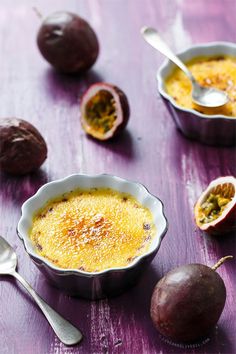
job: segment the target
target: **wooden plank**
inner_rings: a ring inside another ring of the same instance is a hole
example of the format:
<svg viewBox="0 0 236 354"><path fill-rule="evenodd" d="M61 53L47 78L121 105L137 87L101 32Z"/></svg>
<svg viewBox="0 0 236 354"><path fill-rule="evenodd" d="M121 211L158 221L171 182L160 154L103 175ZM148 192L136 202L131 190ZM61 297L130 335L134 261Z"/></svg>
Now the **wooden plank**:
<svg viewBox="0 0 236 354"><path fill-rule="evenodd" d="M93 70L81 77L68 77L55 73L41 57L36 47L35 38L39 22L33 11L31 1L2 0L0 4L0 60L1 66L0 115L21 117L35 124L45 137L49 148L48 159L39 172L19 179L0 174L0 234L6 237L16 250L19 257L19 271L50 304L80 327L86 337L81 345L74 348L66 348L55 336L44 318L17 282L1 277L0 290L0 331L1 353L22 353L26 354L59 353L187 353L232 353L236 352L235 337L235 260L223 265L219 271L225 281L228 295L226 305L218 326L207 343L195 348L180 348L166 343L154 329L149 316L149 302L154 285L167 271L180 264L195 262L211 265L224 254L235 253L235 237L231 236L221 239L204 236L195 227L193 219L193 206L202 189L213 179L222 175L235 175L235 149L208 147L186 139L177 131L161 99L157 94L155 74L164 57L153 51L142 39L139 33L141 26L145 24L158 27L173 48L178 51L193 43L217 40L235 41L236 10L234 1L209 0L206 7L206 0L170 1L154 0L85 0L65 2L61 0L37 1L36 5L43 14L63 9L77 12L88 20L97 32L101 46L100 56ZM68 297L58 290L50 286L30 260L15 232L20 215L20 205L46 182L75 172L94 173L109 173L141 182L154 194L163 200L170 226L159 253L137 286L116 298L93 302ZM81 129L79 119L79 99L89 84L97 81L107 81L120 86L127 94L131 108L131 117L127 132L112 142L100 143L86 137Z"/></svg>

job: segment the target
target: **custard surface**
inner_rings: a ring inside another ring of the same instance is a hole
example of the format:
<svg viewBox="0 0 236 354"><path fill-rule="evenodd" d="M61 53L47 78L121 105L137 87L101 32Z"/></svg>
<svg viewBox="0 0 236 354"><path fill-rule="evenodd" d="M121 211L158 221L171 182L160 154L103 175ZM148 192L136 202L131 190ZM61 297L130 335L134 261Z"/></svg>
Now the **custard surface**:
<svg viewBox="0 0 236 354"><path fill-rule="evenodd" d="M30 231L30 237L36 246L37 252L58 267L66 269L77 269L92 272L96 272L115 267L122 267L126 266L130 263L138 256L145 253L149 248L152 240L156 232L156 230L150 210L141 205L135 198L128 194L120 193L110 189L98 189L94 188L89 190L77 190L50 201L34 215L32 227Z"/></svg>
<svg viewBox="0 0 236 354"><path fill-rule="evenodd" d="M201 57L195 58L186 64L199 84L206 87L214 87L224 91L229 95L229 102L223 106L214 108L200 107L192 101L191 94L191 82L181 70L177 68L165 82L167 93L172 96L178 105L185 108L196 110L204 114L211 115L219 114L232 117L236 117L236 57L224 56L220 56L216 57Z"/></svg>

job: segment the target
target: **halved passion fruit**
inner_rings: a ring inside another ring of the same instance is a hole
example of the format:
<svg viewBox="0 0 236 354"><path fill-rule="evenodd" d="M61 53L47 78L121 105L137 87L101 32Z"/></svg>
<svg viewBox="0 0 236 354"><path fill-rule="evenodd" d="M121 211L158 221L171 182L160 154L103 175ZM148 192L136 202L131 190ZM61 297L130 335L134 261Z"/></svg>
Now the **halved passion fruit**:
<svg viewBox="0 0 236 354"><path fill-rule="evenodd" d="M232 176L227 176L218 178L212 181L206 189L201 195L196 204L194 209L195 219L197 226L202 230L210 234L221 234L225 233L232 232L236 229L236 178Z"/></svg>
<svg viewBox="0 0 236 354"><path fill-rule="evenodd" d="M107 83L98 83L91 85L82 98L81 105L81 124L86 133L99 140L107 140L115 136L125 128L128 122L130 110L127 98L124 92L117 87Z"/></svg>

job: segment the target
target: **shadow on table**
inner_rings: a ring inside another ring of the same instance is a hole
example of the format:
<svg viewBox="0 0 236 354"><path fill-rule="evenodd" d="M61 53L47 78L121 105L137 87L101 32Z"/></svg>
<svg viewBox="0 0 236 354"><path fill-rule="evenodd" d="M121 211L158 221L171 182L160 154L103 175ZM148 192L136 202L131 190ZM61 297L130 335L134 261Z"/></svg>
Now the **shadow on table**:
<svg viewBox="0 0 236 354"><path fill-rule="evenodd" d="M233 349L232 344L225 330L220 325L215 328L212 333L210 333L208 337L203 338L196 342L192 343L176 343L164 337L155 329L150 316L150 303L153 290L156 284L161 279L161 275L151 264L147 269L140 281L136 286L132 288L122 295L116 298L109 299L109 306L116 313L122 313L123 323L127 326L135 326L135 328L142 328L142 335L152 339L149 342L149 349L155 352L156 349L162 349L163 352L171 354L186 354L186 352L197 353L201 354L204 352L211 354L218 352L225 354L233 353ZM129 323L131 318L133 323Z"/></svg>
<svg viewBox="0 0 236 354"><path fill-rule="evenodd" d="M229 255L233 255L234 257L235 258L231 259L224 263L224 265L233 267L232 268L232 272L236 265L235 248L235 230L232 231L223 235L222 234L216 235L210 235L206 233L203 233L202 238L203 236L207 244L214 245L214 247L209 248L208 253L213 255L215 259L216 254L215 252L215 248L216 244L218 246L217 251L217 257L220 258Z"/></svg>
<svg viewBox="0 0 236 354"><path fill-rule="evenodd" d="M10 202L14 202L15 205L20 205L26 200L34 194L35 194L38 189L49 180L46 173L43 169L39 169L39 170L29 174L22 176L15 176L4 173L0 173L1 197L4 205Z"/></svg>
<svg viewBox="0 0 236 354"><path fill-rule="evenodd" d="M207 337L202 338L195 342L189 343L174 342L167 338L162 336L156 331L153 335L156 341L156 347L159 348L161 343L162 348L166 353L177 354L185 354L188 352L199 354L205 353L212 354L218 353L225 354L233 353L233 347L225 331L221 328L217 328Z"/></svg>
<svg viewBox="0 0 236 354"><path fill-rule="evenodd" d="M209 336L210 341L209 342L206 346L206 352L209 353L214 353L218 352L224 354L234 353L234 346L231 344L235 341L231 341L225 329L219 324L216 327L213 331Z"/></svg>
<svg viewBox="0 0 236 354"><path fill-rule="evenodd" d="M142 322L142 326L148 333L151 322L149 323L149 311L151 296L155 285L161 277L159 273L154 267L153 265L149 265L145 270L139 282L134 286L118 297L110 298L109 301L110 306L116 308L116 312L120 311L119 307L125 307L125 315L127 318L131 318L131 314L135 314L135 320ZM147 317L148 321L144 321Z"/></svg>
<svg viewBox="0 0 236 354"><path fill-rule="evenodd" d="M58 72L52 68L48 68L45 72L45 80L47 93L49 97L56 101L59 100L67 100L71 104L78 104L83 94L91 84L103 81L102 77L98 73L93 70L91 70L82 75L68 75L62 74Z"/></svg>
<svg viewBox="0 0 236 354"><path fill-rule="evenodd" d="M124 130L124 131L120 133L121 134L108 141L100 141L93 138L87 135L88 140L92 143L106 150L109 150L125 159L133 159L135 155L134 144L134 139L129 130Z"/></svg>

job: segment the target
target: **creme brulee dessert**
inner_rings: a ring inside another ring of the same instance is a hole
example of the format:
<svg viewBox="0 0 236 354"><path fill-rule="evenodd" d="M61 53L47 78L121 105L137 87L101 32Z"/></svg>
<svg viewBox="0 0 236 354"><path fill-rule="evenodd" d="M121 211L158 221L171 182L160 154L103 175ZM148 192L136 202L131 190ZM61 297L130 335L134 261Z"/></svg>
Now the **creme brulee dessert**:
<svg viewBox="0 0 236 354"><path fill-rule="evenodd" d="M156 232L156 230L150 210L140 204L135 198L128 194L121 193L110 189L98 189L94 188L89 190L77 190L66 194L50 201L34 215L32 227L30 231L30 237L36 246L38 253L58 267L66 269L77 269L89 272L98 272L110 268L127 266L130 263L138 256L144 254L149 248L152 240Z"/></svg>
<svg viewBox="0 0 236 354"><path fill-rule="evenodd" d="M224 91L229 95L229 102L223 106L214 108L200 107L192 101L191 94L191 82L181 70L177 68L166 81L166 89L168 94L173 97L177 104L182 107L196 110L204 114L211 115L219 114L231 117L236 117L236 57L224 56L220 56L216 57L201 57L195 58L186 64L199 84L206 87L214 87Z"/></svg>

